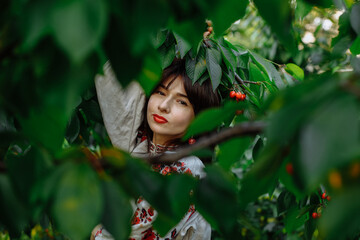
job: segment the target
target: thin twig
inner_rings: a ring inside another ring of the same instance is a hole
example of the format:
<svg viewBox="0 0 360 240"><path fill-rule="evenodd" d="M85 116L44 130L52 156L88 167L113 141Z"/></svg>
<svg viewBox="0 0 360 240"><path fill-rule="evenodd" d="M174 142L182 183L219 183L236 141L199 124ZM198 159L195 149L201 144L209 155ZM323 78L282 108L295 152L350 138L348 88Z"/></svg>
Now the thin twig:
<svg viewBox="0 0 360 240"><path fill-rule="evenodd" d="M208 137L204 137L199 139L195 144L179 149L176 153L166 154L159 155L148 159L148 162L152 164L157 163L170 163L175 162L180 159L187 156L191 155L195 151L217 144L225 141L233 137L238 136L254 135L258 134L262 132L266 125L264 122L259 121L257 122L248 122L239 124L234 126L235 127L225 129Z"/></svg>

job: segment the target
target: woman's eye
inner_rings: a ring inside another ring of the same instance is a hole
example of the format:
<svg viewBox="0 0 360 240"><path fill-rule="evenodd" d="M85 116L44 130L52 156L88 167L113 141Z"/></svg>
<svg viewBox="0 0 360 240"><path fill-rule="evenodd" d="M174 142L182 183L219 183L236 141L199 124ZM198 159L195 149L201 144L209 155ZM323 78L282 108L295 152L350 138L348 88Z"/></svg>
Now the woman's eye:
<svg viewBox="0 0 360 240"><path fill-rule="evenodd" d="M189 105L185 102L186 101L179 100L179 103L185 106Z"/></svg>
<svg viewBox="0 0 360 240"><path fill-rule="evenodd" d="M159 90L155 92L160 95L165 95L165 93Z"/></svg>

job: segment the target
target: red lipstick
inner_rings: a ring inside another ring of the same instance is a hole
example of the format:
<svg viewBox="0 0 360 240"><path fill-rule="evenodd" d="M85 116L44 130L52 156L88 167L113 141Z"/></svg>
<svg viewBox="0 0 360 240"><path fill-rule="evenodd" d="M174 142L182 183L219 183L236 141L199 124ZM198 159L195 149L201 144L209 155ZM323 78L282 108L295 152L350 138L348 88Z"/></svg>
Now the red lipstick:
<svg viewBox="0 0 360 240"><path fill-rule="evenodd" d="M163 123L167 123L168 122L166 118L163 117L156 114L153 114L153 118L155 122L163 124Z"/></svg>

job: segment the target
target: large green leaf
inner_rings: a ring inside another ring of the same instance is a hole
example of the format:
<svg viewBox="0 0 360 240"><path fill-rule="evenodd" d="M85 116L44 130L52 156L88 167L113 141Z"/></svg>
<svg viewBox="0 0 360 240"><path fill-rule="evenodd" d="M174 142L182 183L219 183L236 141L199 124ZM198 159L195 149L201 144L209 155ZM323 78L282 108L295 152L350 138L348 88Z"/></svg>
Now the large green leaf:
<svg viewBox="0 0 360 240"><path fill-rule="evenodd" d="M213 48L207 48L206 51L206 66L209 73L213 89L215 91L218 86L219 86L222 75L222 70L220 66L221 59L221 55L219 51L217 49Z"/></svg>
<svg viewBox="0 0 360 240"><path fill-rule="evenodd" d="M244 152L250 145L252 138L248 137L244 137L242 138L234 138L226 142L219 145L218 158L218 164L226 170L229 170L233 164L241 158L244 153Z"/></svg>
<svg viewBox="0 0 360 240"><path fill-rule="evenodd" d="M289 64L286 64L285 71L286 71L292 75L296 80L301 81L304 79L304 71L299 67L295 64L291 63L287 63Z"/></svg>
<svg viewBox="0 0 360 240"><path fill-rule="evenodd" d="M184 39L178 34L177 35L174 31L174 37L175 37L178 49L178 50L180 53L180 57L183 58L191 48L191 45Z"/></svg>
<svg viewBox="0 0 360 240"><path fill-rule="evenodd" d="M102 219L101 221L104 226L112 235L115 239L124 240L129 238L131 227L131 218L133 214L133 211L130 204L130 200L119 186L114 182L110 180L102 181L102 187L104 199L104 207Z"/></svg>
<svg viewBox="0 0 360 240"><path fill-rule="evenodd" d="M55 38L58 43L66 52L73 61L80 62L92 52L100 44L106 30L107 21L108 15L107 6L105 1L87 0L74 0L70 1L61 1L54 7L50 19L51 27Z"/></svg>
<svg viewBox="0 0 360 240"><path fill-rule="evenodd" d="M130 51L131 45L127 38L123 34L126 30L115 18L111 18L109 28L114 30L107 33L103 43L103 47L107 57L109 60L117 78L123 87L127 86L130 82L134 80L141 70L143 66L143 57L137 57Z"/></svg>
<svg viewBox="0 0 360 240"><path fill-rule="evenodd" d="M271 81L271 82L275 84L278 89L281 89L285 87L285 86L281 77L278 70L277 70L271 62L265 59L259 55L253 52L252 51L250 55L252 59L252 60L256 62L258 67L260 66L263 70L264 73L267 74Z"/></svg>
<svg viewBox="0 0 360 240"><path fill-rule="evenodd" d="M0 216L0 224L6 226L7 229L12 237L19 237L21 232L25 227L27 223L26 208L21 203L14 193L13 188L8 177L4 174L0 174L0 209L1 213Z"/></svg>
<svg viewBox="0 0 360 240"><path fill-rule="evenodd" d="M249 202L256 200L261 194L265 194L276 182L278 177L280 167L283 161L282 151L280 147L275 145L268 145L262 152L259 156L254 165L245 175L241 182L241 186L239 194L240 204L240 208L245 208Z"/></svg>
<svg viewBox="0 0 360 240"><path fill-rule="evenodd" d="M219 231L228 237L236 237L237 228L236 227L237 219L239 212L237 201L235 179L221 168L214 166L210 166L205 169L207 174L206 178L201 179L195 192L195 200L196 208L211 225L215 229ZM221 208L219 205L221 202Z"/></svg>
<svg viewBox="0 0 360 240"><path fill-rule="evenodd" d="M54 7L54 1L32 1L27 7L28 9L22 17L23 22L21 26L23 29L24 35L23 49L28 50L34 47L40 40L43 37L51 32L50 21L51 11Z"/></svg>
<svg viewBox="0 0 360 240"><path fill-rule="evenodd" d="M194 74L193 83L195 83L201 76L205 71L207 66L206 57L206 51L204 47L202 45L199 49L198 53L196 57L196 60Z"/></svg>
<svg viewBox="0 0 360 240"><path fill-rule="evenodd" d="M339 166L352 159L352 155L359 146L359 140L358 136L359 128L358 119L359 107L354 97L343 95L337 97L333 97L322 104L305 124L300 135L300 140L301 146L300 153L300 162L299 162L302 180L306 183L309 189L315 189L321 183L323 178L331 169ZM334 128L334 126L341 126L341 128Z"/></svg>
<svg viewBox="0 0 360 240"><path fill-rule="evenodd" d="M12 184L14 191L17 195L29 209L33 210L34 206L32 206L31 197L35 195L33 192L33 188L36 183L41 180L42 176L48 171L51 165L51 160L47 154L34 146L30 146L24 150L24 153L14 153L13 151L9 151L6 156L6 162L8 174Z"/></svg>
<svg viewBox="0 0 360 240"><path fill-rule="evenodd" d="M295 43L293 29L291 24L292 22L292 11L290 6L290 2L287 0L271 0L271 1L253 0L260 14L264 19L271 27L271 28L277 35L289 52L295 54L297 50L297 47ZM271 9L271 11L268 10Z"/></svg>
<svg viewBox="0 0 360 240"><path fill-rule="evenodd" d="M215 129L216 127L220 126L222 122L226 121L234 117L235 111L241 109L245 109L247 104L243 102L236 103L238 102L226 102L223 108L214 108L206 110L197 115L197 116L190 125L183 139L187 139L192 136L202 133L211 131ZM211 119L211 121L208 120Z"/></svg>
<svg viewBox="0 0 360 240"><path fill-rule="evenodd" d="M99 180L92 168L85 164L79 164L77 165L68 163L67 170L61 178L58 184L56 193L52 207L52 215L59 230L67 234L74 239L84 239L89 236L92 230L100 221L103 208L103 199L101 195L102 193Z"/></svg>
<svg viewBox="0 0 360 240"><path fill-rule="evenodd" d="M319 228L320 236L330 240L339 239L357 239L360 229L360 218L359 214L355 214L360 208L360 202L356 200L360 197L360 190L358 186L353 188L344 189L341 195L335 196L332 197L332 200L323 213L319 223Z"/></svg>
<svg viewBox="0 0 360 240"><path fill-rule="evenodd" d="M358 36L352 44L350 48L350 50L353 55L357 55L360 54L360 36Z"/></svg>
<svg viewBox="0 0 360 240"><path fill-rule="evenodd" d="M333 6L333 1L331 0L319 0L321 1L317 0L305 0L303 1L310 3L308 4L314 5L320 7L328 8L332 6Z"/></svg>
<svg viewBox="0 0 360 240"><path fill-rule="evenodd" d="M223 44L219 44L221 51L222 55L222 59L223 59L228 69L229 68L233 70L236 69L236 58L232 51L226 46L228 45Z"/></svg>
<svg viewBox="0 0 360 240"><path fill-rule="evenodd" d="M359 36L360 34L360 3L357 3L352 6L350 14L350 22L353 29Z"/></svg>
<svg viewBox="0 0 360 240"><path fill-rule="evenodd" d="M312 80L288 89L282 92L275 98L271 102L270 109L276 110L270 119L268 128L266 130L267 135L269 142L275 142L283 144L291 140L298 131L301 126L318 105L333 95L330 93L336 93L336 80L328 74L324 74L321 76L316 76L316 79ZM289 116L291 116L291 121L289 121Z"/></svg>
<svg viewBox="0 0 360 240"><path fill-rule="evenodd" d="M160 61L157 55L153 52L147 56L144 61L144 65L138 77L139 82L143 88L147 96L149 96L153 90L160 80L162 72L161 66L160 65Z"/></svg>
<svg viewBox="0 0 360 240"><path fill-rule="evenodd" d="M154 205L159 214L156 220L153 225L160 235L163 236L169 232L186 214L190 206L190 193L194 190L195 186L195 179L191 176L183 174L176 174L164 177L163 181L164 181L161 193L156 196L157 197L156 201L159 205Z"/></svg>
<svg viewBox="0 0 360 240"><path fill-rule="evenodd" d="M242 0L236 1L230 0L227 0L223 1L218 1L218 5L217 6L213 6L213 11L209 11L207 17L213 21L214 29L214 31L218 33L220 35L227 29L237 20L242 18L245 14L246 7L248 6L249 2L248 0Z"/></svg>

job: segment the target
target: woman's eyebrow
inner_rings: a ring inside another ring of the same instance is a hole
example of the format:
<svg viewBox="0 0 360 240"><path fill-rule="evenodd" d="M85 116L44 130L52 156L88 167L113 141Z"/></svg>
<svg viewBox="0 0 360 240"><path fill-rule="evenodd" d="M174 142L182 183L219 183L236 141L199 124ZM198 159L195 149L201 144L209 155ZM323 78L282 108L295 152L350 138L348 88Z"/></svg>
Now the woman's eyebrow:
<svg viewBox="0 0 360 240"><path fill-rule="evenodd" d="M188 96L179 92L176 94L182 97L188 98Z"/></svg>

